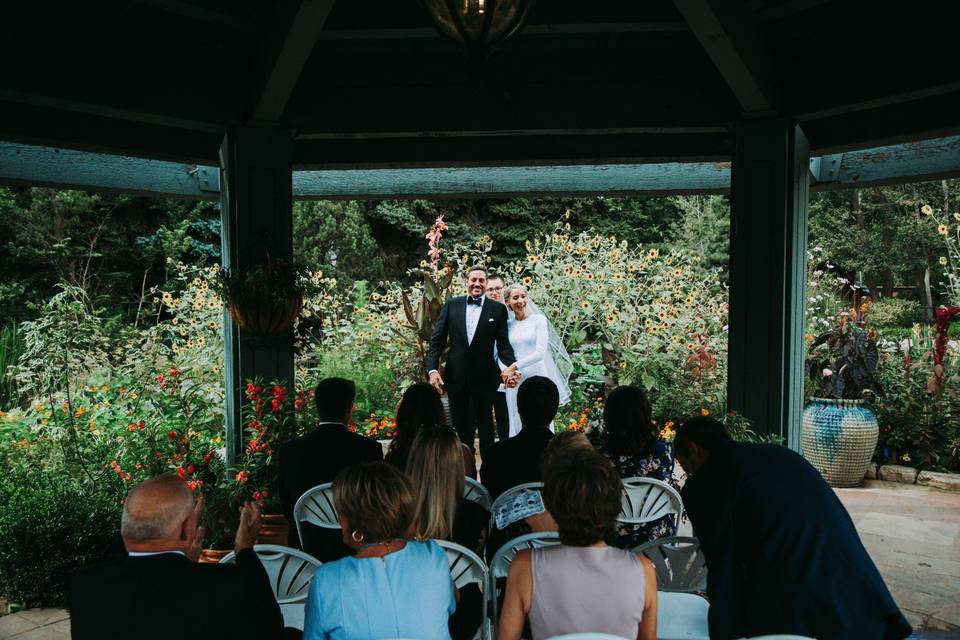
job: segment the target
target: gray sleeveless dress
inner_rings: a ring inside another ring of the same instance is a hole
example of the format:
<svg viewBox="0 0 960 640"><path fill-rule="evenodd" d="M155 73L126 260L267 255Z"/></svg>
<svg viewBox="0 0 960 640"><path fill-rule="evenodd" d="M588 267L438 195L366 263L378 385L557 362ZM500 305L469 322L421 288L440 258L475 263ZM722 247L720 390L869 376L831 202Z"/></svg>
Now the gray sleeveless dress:
<svg viewBox="0 0 960 640"><path fill-rule="evenodd" d="M561 545L532 550L532 600L529 618L534 640L538 640L571 633L605 633L631 639L636 638L645 603L645 588L643 567L636 555L628 551L610 547L576 547Z"/></svg>

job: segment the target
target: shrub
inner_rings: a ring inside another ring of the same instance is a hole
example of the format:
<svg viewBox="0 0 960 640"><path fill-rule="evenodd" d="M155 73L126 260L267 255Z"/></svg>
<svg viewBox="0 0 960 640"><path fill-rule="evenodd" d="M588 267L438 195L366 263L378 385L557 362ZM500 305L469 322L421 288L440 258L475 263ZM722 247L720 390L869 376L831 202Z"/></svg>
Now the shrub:
<svg viewBox="0 0 960 640"><path fill-rule="evenodd" d="M108 488L88 489L60 477L35 473L8 479L0 488L0 500L6 504L0 515L0 592L8 600L30 606L61 606L65 604L71 578L76 571L122 553L123 549L119 536L120 510L118 495Z"/></svg>
<svg viewBox="0 0 960 640"><path fill-rule="evenodd" d="M911 327L915 323L924 323L926 319L922 305L918 301L899 298L884 298L870 305L866 321L879 329L890 327Z"/></svg>

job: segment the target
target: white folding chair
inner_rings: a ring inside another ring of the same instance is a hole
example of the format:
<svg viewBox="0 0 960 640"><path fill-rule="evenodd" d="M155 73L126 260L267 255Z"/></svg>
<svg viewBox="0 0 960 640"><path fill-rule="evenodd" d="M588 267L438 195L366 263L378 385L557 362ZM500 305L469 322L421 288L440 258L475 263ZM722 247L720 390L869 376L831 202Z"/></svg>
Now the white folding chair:
<svg viewBox="0 0 960 640"><path fill-rule="evenodd" d="M682 500L679 493L667 483L653 478L636 477L623 479L623 483L625 491L622 500L621 511L617 519L620 523L629 524L643 524L657 520L668 515L672 515L674 523L674 534L678 527L683 509Z"/></svg>
<svg viewBox="0 0 960 640"><path fill-rule="evenodd" d="M464 498L478 504L488 511L490 511L492 506L492 498L488 490L479 482L468 476L465 476Z"/></svg>
<svg viewBox="0 0 960 640"><path fill-rule="evenodd" d="M488 534L496 530L496 515L498 508L514 499L518 494L533 491L540 491L543 486L543 482L532 482L514 486L502 493L493 503L490 509L491 514L488 526Z"/></svg>
<svg viewBox="0 0 960 640"><path fill-rule="evenodd" d="M705 599L699 596L687 593L663 592L658 591L657 634L658 640L709 640L708 618L709 604Z"/></svg>
<svg viewBox="0 0 960 640"><path fill-rule="evenodd" d="M444 548L450 567L451 578L455 587L460 589L469 584L477 584L483 596L481 624L473 638L477 639L490 637L487 628L487 606L488 570L483 560L471 550L458 544L449 541L437 539L437 543Z"/></svg>
<svg viewBox="0 0 960 640"><path fill-rule="evenodd" d="M260 560L269 578L271 587L283 614L285 626L303 629L304 605L308 595L310 583L315 571L322 564L319 560L299 550L279 545L256 545L252 548ZM222 558L220 564L235 564L235 553L231 552Z"/></svg>
<svg viewBox="0 0 960 640"><path fill-rule="evenodd" d="M773 634L775 635L754 636L748 639L741 639L744 640L816 640L813 638L808 636L804 636L788 634Z"/></svg>
<svg viewBox="0 0 960 640"><path fill-rule="evenodd" d="M314 487L302 494L295 504L293 514L298 537L303 545L303 536L301 523L308 523L322 528L335 529L340 528L334 503L332 483L326 483Z"/></svg>
<svg viewBox="0 0 960 640"><path fill-rule="evenodd" d="M497 630L499 610L498 604L499 596L497 585L497 580L506 578L512 561L521 550L545 547L559 544L559 534L555 532L535 532L517 537L507 542L497 550L492 559L489 568L489 595L492 614L492 629Z"/></svg>
<svg viewBox="0 0 960 640"><path fill-rule="evenodd" d="M707 570L704 556L700 549L700 542L696 537L674 536L658 539L638 546L633 549L633 553L641 553L650 560L654 567L657 576L658 590L666 592L691 592L705 591L706 587Z"/></svg>

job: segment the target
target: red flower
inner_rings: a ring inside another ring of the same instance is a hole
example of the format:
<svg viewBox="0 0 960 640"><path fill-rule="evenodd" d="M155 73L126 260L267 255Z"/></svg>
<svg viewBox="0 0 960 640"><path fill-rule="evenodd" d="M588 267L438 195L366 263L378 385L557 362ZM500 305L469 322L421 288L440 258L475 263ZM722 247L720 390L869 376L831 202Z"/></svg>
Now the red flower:
<svg viewBox="0 0 960 640"><path fill-rule="evenodd" d="M128 427L128 431L133 432L136 430L136 425L132 424L129 424Z"/></svg>
<svg viewBox="0 0 960 640"><path fill-rule="evenodd" d="M241 471L236 474L235 478L239 483L244 484L248 481L248 475L246 471Z"/></svg>
<svg viewBox="0 0 960 640"><path fill-rule="evenodd" d="M137 427L140 429L146 428L145 427L145 422L141 420L137 423Z"/></svg>
<svg viewBox="0 0 960 640"><path fill-rule="evenodd" d="M171 430L168 434L169 439L172 440L176 440L177 436L177 435L176 431Z"/></svg>
<svg viewBox="0 0 960 640"><path fill-rule="evenodd" d="M203 461L205 465L209 465L210 461L213 457L215 455L215 451L211 450L203 457Z"/></svg>
<svg viewBox="0 0 960 640"><path fill-rule="evenodd" d="M191 476L195 471L195 467L192 463L188 465L186 469L186 473Z"/></svg>
<svg viewBox="0 0 960 640"><path fill-rule="evenodd" d="M176 470L178 475L181 480L186 480L186 473L183 467L182 466L178 466Z"/></svg>

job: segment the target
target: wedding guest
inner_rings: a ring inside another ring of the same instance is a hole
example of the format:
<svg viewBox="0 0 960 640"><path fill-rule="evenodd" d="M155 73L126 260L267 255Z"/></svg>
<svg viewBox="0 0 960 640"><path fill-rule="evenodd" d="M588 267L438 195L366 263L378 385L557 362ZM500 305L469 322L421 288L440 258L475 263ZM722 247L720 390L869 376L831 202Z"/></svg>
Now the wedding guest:
<svg viewBox="0 0 960 640"><path fill-rule="evenodd" d="M556 385L548 377L532 376L520 384L517 396L517 404L522 426L520 433L513 437L490 446L483 455L480 479L494 500L506 490L523 483L541 481L540 461L542 453L553 436L549 426L556 414L559 402L559 393Z"/></svg>
<svg viewBox="0 0 960 640"><path fill-rule="evenodd" d="M675 452L688 477L682 492L684 504L708 564L709 636L720 640L776 634L793 634L827 640L862 638L900 639L912 632L866 551L844 506L817 471L795 451L779 446L733 443L722 424L708 416L689 419L676 431Z"/></svg>
<svg viewBox="0 0 960 640"><path fill-rule="evenodd" d="M429 383L419 382L411 385L404 393L397 407L396 414L396 428L397 434L390 446L384 460L403 472L407 467L407 460L412 443L422 429L446 424L443 405L437 392ZM477 474L475 460L472 449L463 444L461 450L463 473L475 479Z"/></svg>
<svg viewBox="0 0 960 640"><path fill-rule="evenodd" d="M325 562L349 555L350 549L343 545L336 530L319 528L307 523L302 524L305 540L299 541L293 517L293 508L303 493L318 485L331 482L340 471L359 462L381 460L383 455L380 443L349 431L347 426L352 420L356 390L353 382L342 378L326 378L318 383L314 393L319 419L318 425L312 432L287 442L276 452L279 472L279 496L284 513L291 524L288 543L292 547L301 548L318 559Z"/></svg>
<svg viewBox="0 0 960 640"><path fill-rule="evenodd" d="M135 487L125 499L121 519L121 535L128 554L124 559L78 572L73 579L69 599L72 638L78 640L126 637L165 640L183 635L184 631L202 629L205 637L227 640L283 638L283 620L265 571L253 549L260 525L260 512L255 503L247 503L243 506L235 538L236 564L197 564L203 540L203 527L199 526L201 502L194 503L193 494L179 478L167 474L148 479Z"/></svg>
<svg viewBox="0 0 960 640"><path fill-rule="evenodd" d="M323 564L314 574L306 604L304 634L306 640L357 640L390 638L449 639L448 621L456 606L456 596L445 551L434 541L419 542L408 539L416 512L416 496L411 478L384 462L361 463L342 472L334 480L334 501L344 541L354 552L354 556Z"/></svg>
<svg viewBox="0 0 960 640"><path fill-rule="evenodd" d="M557 522L561 544L519 552L510 566L497 638L509 640L520 639L527 617L534 640L576 633L607 633L618 637L651 640L656 639L657 591L655 572L650 562L643 556L605 545L604 539L612 530L619 512L623 488L619 477L609 460L593 451L577 448L552 457L544 472L543 498L545 505Z"/></svg>
<svg viewBox="0 0 960 640"><path fill-rule="evenodd" d="M611 461L621 478L648 477L669 483L673 474L674 462L670 444L660 439L659 434L651 418L651 405L642 388L634 386L621 386L614 389L607 397L603 413L603 428L597 439L599 451ZM619 548L629 549L658 538L676 534L676 525L673 516L667 516L645 524L628 524L618 523L614 543Z"/></svg>
<svg viewBox="0 0 960 640"><path fill-rule="evenodd" d="M483 546L489 511L473 501L464 498L464 479L461 454L462 445L455 431L447 427L433 427L421 430L417 435L410 450L407 471L413 482L417 496L417 504L414 527L419 540L433 538L450 540L479 554ZM451 617L451 633L455 640L472 638L481 623L482 609L482 593L477 585L469 585L461 589L456 613Z"/></svg>
<svg viewBox="0 0 960 640"><path fill-rule="evenodd" d="M500 441L506 440L509 436L509 414L505 391L497 390L494 396L494 400L493 404L496 423L497 436ZM503 294L505 283L503 279L499 274L491 273L488 277L486 288L486 297L497 302L504 303ZM493 357L497 360L496 353L496 349Z"/></svg>

